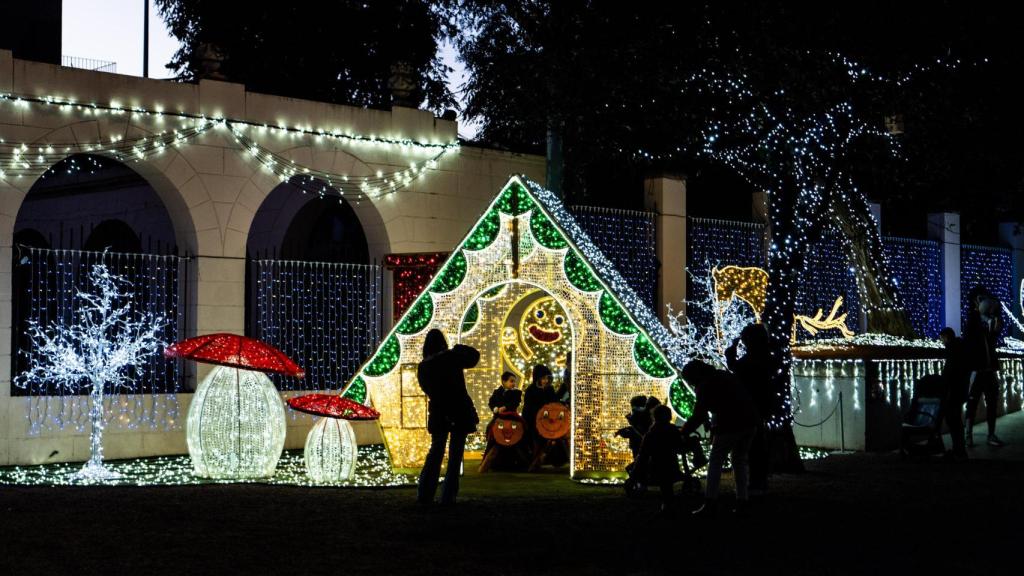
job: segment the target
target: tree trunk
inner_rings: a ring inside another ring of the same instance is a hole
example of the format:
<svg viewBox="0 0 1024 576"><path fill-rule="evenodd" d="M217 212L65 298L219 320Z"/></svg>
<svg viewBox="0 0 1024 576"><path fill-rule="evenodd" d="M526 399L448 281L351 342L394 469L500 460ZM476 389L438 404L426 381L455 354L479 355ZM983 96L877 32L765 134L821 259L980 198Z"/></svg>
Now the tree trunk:
<svg viewBox="0 0 1024 576"><path fill-rule="evenodd" d="M106 468L103 461L103 453L102 438L105 425L103 400L104 396L104 382L93 382L89 397L90 437L90 457L81 470L75 475L75 479L92 481L118 479L121 475Z"/></svg>
<svg viewBox="0 0 1024 576"><path fill-rule="evenodd" d="M880 333L909 338L915 337L915 333L900 303L894 286L889 279L885 267L884 247L866 201L857 194L847 196L848 201L832 201L830 208L833 219L843 236L851 264L855 269L863 309L867 316L867 330L871 333ZM855 201L848 196L857 196Z"/></svg>

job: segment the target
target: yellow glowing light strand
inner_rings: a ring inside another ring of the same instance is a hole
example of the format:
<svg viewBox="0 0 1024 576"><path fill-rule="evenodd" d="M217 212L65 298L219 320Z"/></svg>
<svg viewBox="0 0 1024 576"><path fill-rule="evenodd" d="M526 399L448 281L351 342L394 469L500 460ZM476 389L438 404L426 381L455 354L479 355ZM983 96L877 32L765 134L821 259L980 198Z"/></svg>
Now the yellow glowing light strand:
<svg viewBox="0 0 1024 576"><path fill-rule="evenodd" d="M731 265L720 268L716 267L712 269L712 273L717 301L722 309L728 306L730 299L734 296L750 305L755 314L755 318L759 323L765 308L768 283L768 273L760 267L744 267Z"/></svg>
<svg viewBox="0 0 1024 576"><path fill-rule="evenodd" d="M845 312L837 316L839 309L843 303L843 297L838 296L827 318L823 318L823 311L820 307L813 317L804 315L794 314L794 321L791 342L796 342L797 325L802 326L810 335L815 336L820 331L834 329L839 330L843 337L848 339L853 338L854 334L845 324L847 313Z"/></svg>

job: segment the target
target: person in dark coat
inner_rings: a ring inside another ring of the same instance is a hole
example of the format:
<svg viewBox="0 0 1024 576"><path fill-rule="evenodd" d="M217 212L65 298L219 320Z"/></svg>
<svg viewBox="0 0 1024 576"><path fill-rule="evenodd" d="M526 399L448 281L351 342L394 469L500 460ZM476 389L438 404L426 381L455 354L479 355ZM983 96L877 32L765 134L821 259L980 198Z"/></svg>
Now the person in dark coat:
<svg viewBox="0 0 1024 576"><path fill-rule="evenodd" d="M949 429L952 443L951 457L959 459L966 459L965 438L963 420L963 406L968 397L971 371L969 367L965 346L963 340L955 335L955 331L949 327L944 327L939 336L945 348L945 361L942 372L945 391L943 405L943 412L945 420Z"/></svg>
<svg viewBox="0 0 1024 576"><path fill-rule="evenodd" d="M749 490L763 491L767 490L770 464L768 434L766 420L772 408L773 398L771 384L772 375L776 369L770 351L768 333L763 324L752 323L743 328L740 335L725 352L728 367L746 388L754 402L760 416L758 426L752 442L749 458L750 479ZM738 345L741 341L746 351L742 357L738 357Z"/></svg>
<svg viewBox="0 0 1024 576"><path fill-rule="evenodd" d="M653 423L643 439L634 471L636 477L650 484L659 486L662 499L661 511L666 512L672 509L673 498L673 484L684 477L679 465L678 455L684 452L685 446L679 429L670 422L672 415L671 409L664 405L658 405L653 410Z"/></svg>
<svg viewBox="0 0 1024 576"><path fill-rule="evenodd" d="M522 397L522 392L517 387L517 378L514 373L507 371L501 375L500 386L493 391L488 402L488 406L492 413L496 414L500 412L518 412Z"/></svg>
<svg viewBox="0 0 1024 576"><path fill-rule="evenodd" d="M517 388L517 378L514 373L507 371L501 375L501 384L492 393L488 402L488 406L493 414L491 421L487 425L488 434L484 454L478 470L482 473L486 472L497 464L498 468L505 469L515 469L525 462L527 457L522 453L522 441L514 446L502 446L496 442L489 432L494 421L501 414L518 413L522 398L522 391Z"/></svg>
<svg viewBox="0 0 1024 576"><path fill-rule="evenodd" d="M735 475L737 499L737 512L746 511L748 499L748 453L760 418L753 400L747 390L733 374L715 368L699 360L694 360L684 365L681 376L696 392L696 404L692 415L683 426L681 433L683 437L687 437L708 420L708 412L714 414L711 423L712 443L706 482L706 503L694 514L709 515L715 514L721 473L727 455L731 460Z"/></svg>
<svg viewBox="0 0 1024 576"><path fill-rule="evenodd" d="M1000 447L1006 444L995 435L999 389L999 361L996 351L997 341L1002 328L1001 313L1001 304L982 287L976 287L972 292L972 306L964 334L964 342L970 367L974 374L967 402L965 431L967 446L973 446L973 424L981 398L984 394L986 405L986 416L988 427L987 443L991 446Z"/></svg>
<svg viewBox="0 0 1024 576"><path fill-rule="evenodd" d="M542 407L546 404L557 401L557 396L551 384L553 374L547 366L539 364L534 367L532 373L531 384L525 389L522 415L526 423L528 434L532 437L536 435L536 417Z"/></svg>
<svg viewBox="0 0 1024 576"><path fill-rule="evenodd" d="M529 441L532 448L532 456L529 470L534 471L539 467L548 443L536 430L536 417L544 405L558 400L556 393L551 384L553 374L547 366L539 364L533 368L531 384L525 389L522 415L524 419L527 433L523 441Z"/></svg>
<svg viewBox="0 0 1024 576"><path fill-rule="evenodd" d="M456 345L450 349L442 332L434 328L427 333L423 347L423 359L418 367L417 373L419 384L428 398L428 416L427 427L431 437L431 442L418 483L418 502L422 504L432 503L436 491L446 443L448 443L448 464L440 500L441 504L454 505L458 490L466 436L476 430L479 418L472 400L467 391L463 370L477 365L481 353L474 348L463 345Z"/></svg>

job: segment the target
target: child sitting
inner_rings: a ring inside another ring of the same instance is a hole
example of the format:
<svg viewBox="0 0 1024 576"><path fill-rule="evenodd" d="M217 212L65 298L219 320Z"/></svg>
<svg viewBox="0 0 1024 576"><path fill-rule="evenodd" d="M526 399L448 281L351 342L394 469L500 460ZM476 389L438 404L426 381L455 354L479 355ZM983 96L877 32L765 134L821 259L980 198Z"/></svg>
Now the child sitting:
<svg viewBox="0 0 1024 576"><path fill-rule="evenodd" d="M650 414L647 408L648 397L641 395L633 397L630 401L631 411L625 417L629 425L620 429L616 432L616 436L628 439L630 450L635 461L638 455L644 436L650 428L651 421Z"/></svg>
<svg viewBox="0 0 1024 576"><path fill-rule="evenodd" d="M678 455L684 452L685 446L680 430L670 422L673 414L668 406L658 404L652 411L653 423L644 438L635 464L634 475L650 484L659 486L662 499L661 511L666 512L672 509L673 491L673 483L685 478L679 465Z"/></svg>

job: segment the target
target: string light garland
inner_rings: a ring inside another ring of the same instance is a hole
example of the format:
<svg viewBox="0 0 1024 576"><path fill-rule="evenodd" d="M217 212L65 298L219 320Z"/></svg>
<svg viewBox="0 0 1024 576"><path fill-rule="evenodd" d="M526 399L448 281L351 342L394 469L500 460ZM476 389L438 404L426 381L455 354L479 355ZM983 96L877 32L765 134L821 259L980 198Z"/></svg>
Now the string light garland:
<svg viewBox="0 0 1024 576"><path fill-rule="evenodd" d="M151 120L159 125L151 134L133 139L124 139L123 135L111 136L109 142L54 144L8 143L0 139L0 178L34 175L45 171L71 154L82 153L108 154L125 163L140 161L163 152L169 147L182 145L212 128L226 128L238 144L241 152L254 158L263 167L281 180L323 197L330 195L346 196L354 201L377 199L407 186L437 167L439 161L446 153L459 147L459 143L420 142L408 139L358 135L336 129L316 129L309 127L260 124L247 121L133 107L126 107L114 102L108 105L86 104L63 98L18 96L0 93L0 104L8 103L17 108L36 106L53 108L65 113L73 112L91 116L126 116L129 124L136 118ZM349 175L317 170L297 164L256 141L249 133L294 138L312 138L314 142L330 141L349 145L397 148L404 154L427 154L425 158L413 162L405 169L385 173L379 170L371 175ZM168 120L180 122L179 128L167 128L163 126Z"/></svg>
<svg viewBox="0 0 1024 576"><path fill-rule="evenodd" d="M270 150L247 135L245 131L261 131L259 127L239 125L228 121L227 126L242 151L260 163L263 168L272 173L283 182L287 182L307 192L312 192L322 198L336 194L356 201L365 200L374 200L403 188L426 175L428 170L436 169L440 159L450 148L442 148L429 158L418 162L414 161L406 169L385 173L379 170L372 176L358 176L319 170L299 165L292 160Z"/></svg>

